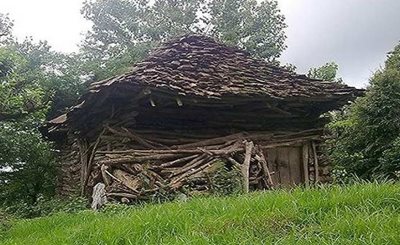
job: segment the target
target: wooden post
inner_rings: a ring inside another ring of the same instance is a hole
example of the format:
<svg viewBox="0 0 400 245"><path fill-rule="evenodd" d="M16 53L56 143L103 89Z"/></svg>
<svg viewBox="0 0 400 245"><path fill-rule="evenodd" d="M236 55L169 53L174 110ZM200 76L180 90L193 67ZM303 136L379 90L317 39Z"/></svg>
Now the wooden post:
<svg viewBox="0 0 400 245"><path fill-rule="evenodd" d="M88 157L88 144L85 140L80 139L78 142L79 151L81 168L81 177L80 181L81 187L81 194L82 196L85 194L86 186L85 181L88 174L88 166L87 166L89 158Z"/></svg>
<svg viewBox="0 0 400 245"><path fill-rule="evenodd" d="M249 141L245 141L245 156L244 161L241 167L241 171L243 176L243 189L245 193L248 193L249 191L249 171L250 163L252 152L254 145L252 141L248 142Z"/></svg>
<svg viewBox="0 0 400 245"><path fill-rule="evenodd" d="M256 154L257 154L255 158L260 162L262 167L266 183L267 184L269 189L273 189L274 184L272 179L271 174L268 167L267 157L265 157L261 148L258 144L256 147Z"/></svg>
<svg viewBox="0 0 400 245"><path fill-rule="evenodd" d="M303 173L305 186L308 187L309 185L309 168L308 164L309 160L309 153L308 155L309 149L309 143L307 142L304 144L303 145L302 149Z"/></svg>
<svg viewBox="0 0 400 245"><path fill-rule="evenodd" d="M319 171L318 158L316 149L316 145L314 141L312 141L312 149L314 158L315 178L315 183L318 183L319 179Z"/></svg>

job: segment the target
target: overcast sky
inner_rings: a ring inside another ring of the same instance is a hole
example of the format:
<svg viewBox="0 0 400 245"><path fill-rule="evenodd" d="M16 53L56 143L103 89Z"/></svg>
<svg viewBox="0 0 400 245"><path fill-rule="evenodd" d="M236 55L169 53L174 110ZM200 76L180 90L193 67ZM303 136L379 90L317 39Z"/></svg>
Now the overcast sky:
<svg viewBox="0 0 400 245"><path fill-rule="evenodd" d="M386 55L400 40L400 0L278 0L282 11L285 16L288 27L286 31L288 38L286 43L288 47L281 57L282 63L291 63L297 66L300 73L306 73L309 68L319 66L330 61L336 61L340 67L340 74L347 84L362 87L366 85L371 74L384 62ZM17 37L33 36L34 38L47 40L55 50L66 52L77 51L83 33L90 28L90 23L86 22L80 14L80 9L84 0L0 0L0 12L9 13L11 18L15 20L15 26L14 31Z"/></svg>

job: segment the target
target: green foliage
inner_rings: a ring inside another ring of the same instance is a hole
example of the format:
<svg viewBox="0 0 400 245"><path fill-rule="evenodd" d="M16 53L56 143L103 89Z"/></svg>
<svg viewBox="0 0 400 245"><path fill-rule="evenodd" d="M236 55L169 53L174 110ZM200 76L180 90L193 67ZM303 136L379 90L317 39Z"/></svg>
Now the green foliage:
<svg viewBox="0 0 400 245"><path fill-rule="evenodd" d="M36 118L43 118L49 109L60 112L67 106L70 106L78 97L84 87L79 78L79 73L78 68L73 69L73 57L68 56L56 53L50 50L50 46L45 42L34 43L32 39L27 39L21 43L14 42L6 46L0 47L0 121L9 120L20 120L27 115L37 113Z"/></svg>
<svg viewBox="0 0 400 245"><path fill-rule="evenodd" d="M233 167L232 169L228 169L222 161L220 166L210 178L211 189L211 193L215 195L226 195L237 194L242 193L243 189L242 182L243 178L240 170Z"/></svg>
<svg viewBox="0 0 400 245"><path fill-rule="evenodd" d="M351 182L352 176L348 174L348 173L345 168L344 168L340 166L336 166L331 172L332 182L334 184L347 184Z"/></svg>
<svg viewBox="0 0 400 245"><path fill-rule="evenodd" d="M382 155L379 161L381 165L379 170L384 173L390 173L390 177L394 179L400 180L400 137L399 137L395 139L394 139L390 146L387 147L382 153Z"/></svg>
<svg viewBox="0 0 400 245"><path fill-rule="evenodd" d="M34 205L24 202L17 203L13 205L9 206L4 209L4 213L13 215L13 217L20 218L33 218L47 216L62 212L65 213L76 213L87 209L87 199L80 197L71 197L66 199L52 198L46 198L40 195Z"/></svg>
<svg viewBox="0 0 400 245"><path fill-rule="evenodd" d="M329 143L331 144L330 155L333 161L344 168L350 173L356 174L363 178L372 178L383 177L396 178L396 174L400 169L399 159L400 153L399 141L400 134L400 49L398 45L393 52L389 55L384 68L376 73L371 79L371 84L366 93L365 97L357 99L355 103L345 109L341 114L337 114L333 121L329 126L334 136Z"/></svg>
<svg viewBox="0 0 400 245"><path fill-rule="evenodd" d="M2 46L2 44L7 43L11 40L12 40L12 29L14 24L13 22L8 15L7 15L0 13L0 46Z"/></svg>
<svg viewBox="0 0 400 245"><path fill-rule="evenodd" d="M12 46L9 47L0 47L0 64L2 64L0 68L0 121L19 119L30 114L34 117L42 117L47 109L48 105L46 93L43 88L44 79L44 75L35 64L22 53Z"/></svg>
<svg viewBox="0 0 400 245"><path fill-rule="evenodd" d="M371 183L346 186L334 186L311 189L298 188L290 191L280 190L238 196L201 198L193 199L186 202L177 202L147 205L135 208L128 208L114 212L82 212L78 214L67 214L63 213L38 219L18 221L0 237L0 244L168 244L361 244L398 244L400 224L400 185L387 183L382 184Z"/></svg>
<svg viewBox="0 0 400 245"><path fill-rule="evenodd" d="M213 0L157 0L153 1L147 0L99 0L97 1L86 1L82 10L84 17L93 23L93 29L88 32L84 41L82 53L83 67L87 74L92 76L92 80L99 80L125 71L131 65L147 56L150 49L159 42L185 34L192 33L197 33L210 35L230 45L242 47L255 56L265 59L272 60L278 57L285 48L284 42L286 38L284 31L285 26L284 16L280 14L276 0L258 2L254 0L233 0L229 1Z"/></svg>
<svg viewBox="0 0 400 245"><path fill-rule="evenodd" d="M280 56L280 54L286 47L284 43L286 37L283 30L286 28L285 19L279 10L277 1L236 0L227 1L223 0L214 0L209 2L207 13L210 16L206 22L209 26L209 30L205 29L211 35L228 44L234 46L238 46L245 49L250 52L253 56L270 60Z"/></svg>
<svg viewBox="0 0 400 245"><path fill-rule="evenodd" d="M38 126L33 123L29 124L21 125L21 123L11 122L2 122L0 126L0 199L3 205L6 204L10 205L13 203L22 201L31 204L35 203L39 195L44 195L48 196L54 193L56 174L56 167L51 153L49 144L43 140L39 132L34 128Z"/></svg>
<svg viewBox="0 0 400 245"><path fill-rule="evenodd" d="M117 214L126 212L134 209L139 208L144 206L144 204L129 205L118 203L114 203L106 203L100 210L100 212L105 213L111 215L115 215Z"/></svg>
<svg viewBox="0 0 400 245"><path fill-rule="evenodd" d="M283 68L284 68L292 72L296 72L297 68L294 64L287 63L283 65L282 64Z"/></svg>
<svg viewBox="0 0 400 245"><path fill-rule="evenodd" d="M389 53L387 61L385 63L386 69L389 69L400 70L400 44L396 46L395 46L394 50L390 52Z"/></svg>
<svg viewBox="0 0 400 245"><path fill-rule="evenodd" d="M311 68L308 72L308 77L315 79L318 79L326 81L333 81L342 82L342 79L337 77L336 78L339 67L335 62L329 62L331 63L326 63L326 64L320 67L316 68Z"/></svg>

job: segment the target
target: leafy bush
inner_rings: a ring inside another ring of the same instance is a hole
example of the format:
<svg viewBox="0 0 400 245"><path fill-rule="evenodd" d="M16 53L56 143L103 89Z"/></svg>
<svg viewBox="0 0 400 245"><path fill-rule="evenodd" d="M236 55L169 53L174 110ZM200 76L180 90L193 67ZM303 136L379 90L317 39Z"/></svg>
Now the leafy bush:
<svg viewBox="0 0 400 245"><path fill-rule="evenodd" d="M219 195L225 195L238 194L242 192L243 186L242 182L243 178L241 172L237 168L233 167L230 170L222 161L220 166L210 178L211 186L211 190L212 194Z"/></svg>
<svg viewBox="0 0 400 245"><path fill-rule="evenodd" d="M381 157L378 161L382 163L379 170L386 173L390 173L390 177L394 178L395 179L400 179L400 137L398 137L398 138L394 140L392 144L388 146L388 148L384 151L383 152Z"/></svg>
<svg viewBox="0 0 400 245"><path fill-rule="evenodd" d="M326 81L331 81L342 82L342 80L341 78L337 78L337 73L339 69L339 66L334 62L329 62L320 67L316 68L311 68L308 72L308 77L315 79L320 79Z"/></svg>
<svg viewBox="0 0 400 245"><path fill-rule="evenodd" d="M56 168L50 148L49 144L43 140L38 130L33 128L35 123L29 125L13 122L0 122L0 205L11 205L22 202L31 205L35 203L40 195L48 197L54 195L56 179Z"/></svg>
<svg viewBox="0 0 400 245"><path fill-rule="evenodd" d="M352 175L349 174L346 169L340 166L339 167L335 167L331 172L332 180L332 184L345 184L351 182Z"/></svg>

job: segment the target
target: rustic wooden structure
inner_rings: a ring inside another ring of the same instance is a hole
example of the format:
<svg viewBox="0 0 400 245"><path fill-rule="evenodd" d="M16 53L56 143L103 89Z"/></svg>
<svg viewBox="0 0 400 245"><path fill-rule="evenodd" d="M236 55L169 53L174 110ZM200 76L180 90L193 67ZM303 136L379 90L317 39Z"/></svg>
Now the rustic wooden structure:
<svg viewBox="0 0 400 245"><path fill-rule="evenodd" d="M189 35L166 43L157 49L145 60L133 66L131 70L123 75L91 84L89 90L69 112L50 121L48 125L48 134L62 145L60 155L61 162L60 193L67 195L75 193L89 194L99 181L105 184L108 197L125 202L145 199L160 192L178 191L185 185L190 186L190 191L209 191L209 176L223 164L229 169L238 169L243 175L243 191L313 183L327 180L329 170L319 151L324 120L320 114L344 105L360 94L359 90L339 83L316 80L296 74L276 65L251 57L244 51L221 44L208 37Z"/></svg>

